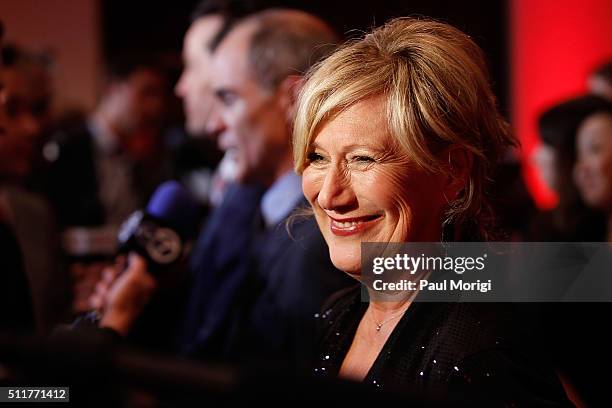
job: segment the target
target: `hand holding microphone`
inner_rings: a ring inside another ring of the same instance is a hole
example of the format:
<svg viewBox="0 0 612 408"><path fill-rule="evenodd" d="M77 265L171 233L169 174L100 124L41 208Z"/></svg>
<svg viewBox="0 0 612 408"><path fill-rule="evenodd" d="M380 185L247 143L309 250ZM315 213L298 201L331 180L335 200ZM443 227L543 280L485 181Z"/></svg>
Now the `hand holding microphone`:
<svg viewBox="0 0 612 408"><path fill-rule="evenodd" d="M134 252L146 259L149 272L157 276L165 272L182 259L186 258L190 249L190 242L196 232L197 223L198 207L189 193L175 181L170 181L162 184L158 187L151 199L145 211L137 211L130 216L120 229L118 234L119 252L125 254Z"/></svg>
<svg viewBox="0 0 612 408"><path fill-rule="evenodd" d="M100 315L100 326L109 327L124 335L128 333L134 322L140 315L159 286L160 280L170 273L172 269L188 256L191 241L196 232L198 209L196 203L185 190L176 182L166 182L156 190L145 211L137 211L124 223L118 235L120 254L115 265L106 269L90 302Z"/></svg>
<svg viewBox="0 0 612 408"><path fill-rule="evenodd" d="M154 276L147 271L147 264L144 258L132 252L128 259L128 265L126 270L116 276L111 285L107 287L107 291L104 297L104 305L99 324L102 327L108 327L113 329L122 335L127 335L134 322L141 314L146 305L148 304L158 287L158 283Z"/></svg>

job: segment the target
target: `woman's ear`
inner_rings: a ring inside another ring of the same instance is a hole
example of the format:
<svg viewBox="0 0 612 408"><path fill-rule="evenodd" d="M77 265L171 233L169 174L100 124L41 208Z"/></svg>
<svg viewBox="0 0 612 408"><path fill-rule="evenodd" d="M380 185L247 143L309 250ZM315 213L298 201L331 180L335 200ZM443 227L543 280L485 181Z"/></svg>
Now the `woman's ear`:
<svg viewBox="0 0 612 408"><path fill-rule="evenodd" d="M446 166L447 180L445 188L445 194L448 200L454 200L462 189L463 190L468 184L473 165L473 154L464 148L457 146L452 146L446 150L445 155L448 161Z"/></svg>
<svg viewBox="0 0 612 408"><path fill-rule="evenodd" d="M284 112L285 111L287 123L293 123L297 106L297 99L300 91L304 83L304 77L300 75L288 75L281 83L278 88L279 96L279 101Z"/></svg>

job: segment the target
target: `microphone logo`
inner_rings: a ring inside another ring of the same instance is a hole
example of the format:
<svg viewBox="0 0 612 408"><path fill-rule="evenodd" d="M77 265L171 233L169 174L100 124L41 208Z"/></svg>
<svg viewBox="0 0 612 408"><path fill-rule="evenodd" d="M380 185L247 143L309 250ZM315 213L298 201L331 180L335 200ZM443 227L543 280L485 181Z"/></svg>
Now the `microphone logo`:
<svg viewBox="0 0 612 408"><path fill-rule="evenodd" d="M131 250L135 250L157 265L167 265L176 261L182 256L183 250L183 242L179 234L172 229L160 224L159 222L147 216L141 211L135 211L122 226L118 235L118 239L121 250L126 252Z"/></svg>
<svg viewBox="0 0 612 408"><path fill-rule="evenodd" d="M181 254L182 249L181 240L177 233L170 229L161 227L153 230L149 240L146 243L146 249L153 261L159 264L168 264L177 260Z"/></svg>

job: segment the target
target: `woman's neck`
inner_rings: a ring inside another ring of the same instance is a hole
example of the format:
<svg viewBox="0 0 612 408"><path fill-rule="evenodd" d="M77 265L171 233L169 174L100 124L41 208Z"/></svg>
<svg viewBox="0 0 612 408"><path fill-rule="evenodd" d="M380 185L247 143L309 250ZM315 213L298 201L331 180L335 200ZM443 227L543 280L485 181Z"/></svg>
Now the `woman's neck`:
<svg viewBox="0 0 612 408"><path fill-rule="evenodd" d="M398 292L381 292L375 289L372 285L366 284L365 286L368 292L369 302L369 308L375 315L383 318L392 315L402 312L408 309L410 305L419 292L419 290L406 290ZM430 272L426 271L411 276L410 280L414 282L418 282L422 279L426 279L430 274Z"/></svg>
<svg viewBox="0 0 612 408"><path fill-rule="evenodd" d="M412 296L407 296L392 300L388 300L380 299L378 294L378 300L376 294L370 294L370 300L369 305L370 313L379 321L384 321L385 319L403 314L410 306L414 297Z"/></svg>

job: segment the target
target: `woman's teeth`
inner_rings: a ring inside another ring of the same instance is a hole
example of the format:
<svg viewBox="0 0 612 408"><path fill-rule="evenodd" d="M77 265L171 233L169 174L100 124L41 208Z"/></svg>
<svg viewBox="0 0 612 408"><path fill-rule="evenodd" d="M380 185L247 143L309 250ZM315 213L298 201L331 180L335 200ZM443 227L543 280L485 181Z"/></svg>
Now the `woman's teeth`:
<svg viewBox="0 0 612 408"><path fill-rule="evenodd" d="M356 221L344 222L332 221L336 227L337 226L339 228L348 228L353 227L357 225L357 223Z"/></svg>

